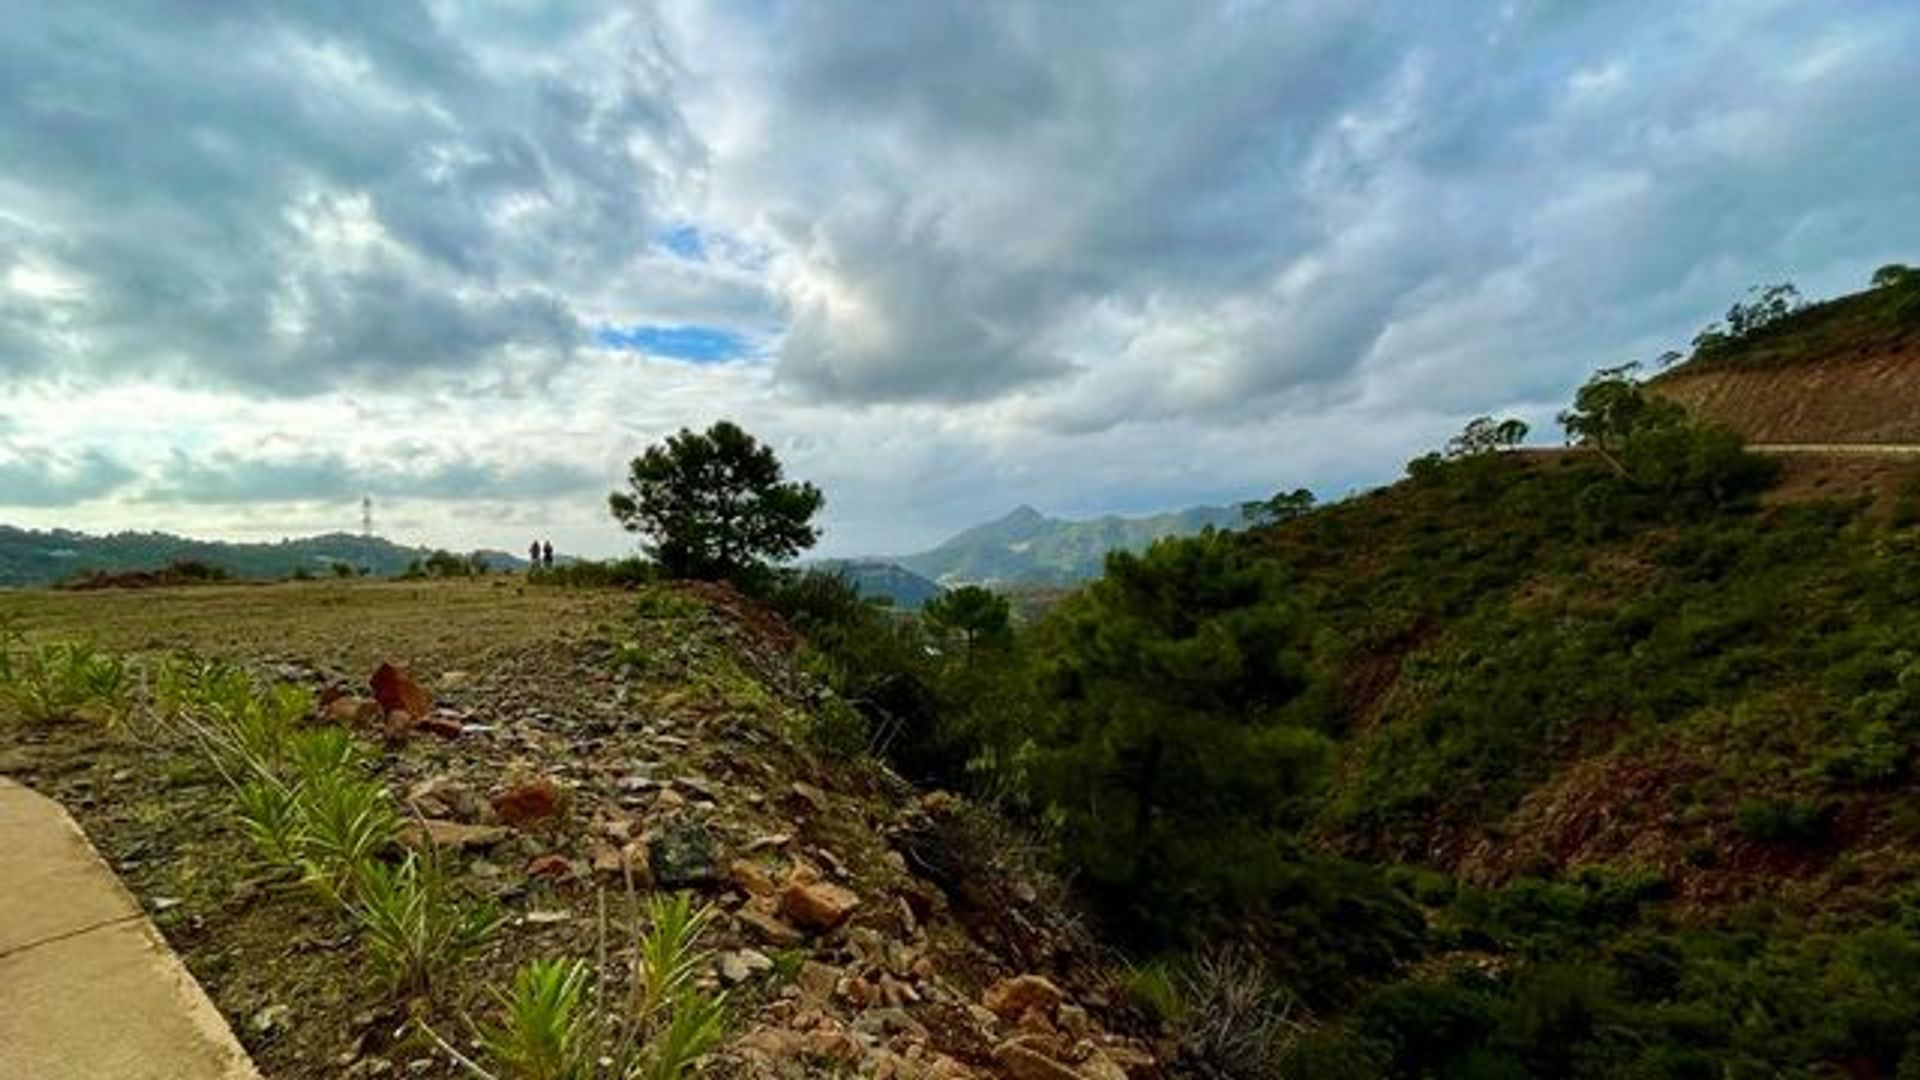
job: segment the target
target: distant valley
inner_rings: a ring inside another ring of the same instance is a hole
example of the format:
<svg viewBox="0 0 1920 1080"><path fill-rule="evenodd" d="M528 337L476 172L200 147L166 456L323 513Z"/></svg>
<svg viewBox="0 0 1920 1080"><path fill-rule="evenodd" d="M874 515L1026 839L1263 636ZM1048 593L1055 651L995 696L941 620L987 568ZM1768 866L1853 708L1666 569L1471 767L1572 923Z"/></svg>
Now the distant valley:
<svg viewBox="0 0 1920 1080"><path fill-rule="evenodd" d="M1195 507L1180 511L1140 517L1107 516L1079 521L1049 516L1024 505L998 519L966 529L931 549L910 555L820 561L814 565L845 574L868 596L885 596L901 607L916 608L942 588L971 583L1002 587L1064 587L1100 576L1107 553L1116 550L1139 551L1161 538L1196 534L1207 527L1234 528L1246 523L1238 507Z"/></svg>

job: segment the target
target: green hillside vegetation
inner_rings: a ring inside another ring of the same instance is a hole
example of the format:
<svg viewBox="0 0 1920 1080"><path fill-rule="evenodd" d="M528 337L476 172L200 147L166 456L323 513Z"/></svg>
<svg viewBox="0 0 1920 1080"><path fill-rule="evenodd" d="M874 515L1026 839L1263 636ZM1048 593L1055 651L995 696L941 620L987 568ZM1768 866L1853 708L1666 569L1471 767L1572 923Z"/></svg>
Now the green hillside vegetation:
<svg viewBox="0 0 1920 1080"><path fill-rule="evenodd" d="M1725 319L1702 330L1694 339L1692 351L1678 371L1696 372L1732 368L1756 368L1866 357L1904 351L1920 345L1920 271L1898 264L1880 268L1866 291L1817 303L1805 304L1790 283L1754 289L1747 300L1732 305Z"/></svg>
<svg viewBox="0 0 1920 1080"><path fill-rule="evenodd" d="M1625 1077L1920 1076L1920 476L1890 503L1772 500L1773 463L1744 452L1737 438L1643 393L1627 372L1607 372L1584 389L1563 420L1585 448L1560 454L1501 451L1462 442L1411 463L1405 482L1246 533L1210 532L1108 557L1107 573L1030 628L963 655L920 646L924 628L886 621L821 581L791 582L771 596L810 640L815 668L841 691L848 745L881 748L916 779L992 796L1049 838L1086 902L1139 965L1126 981L1139 1008L1217 1076ZM1233 1053L1211 1040L1225 972L1241 987ZM1250 950L1223 962L1222 941Z"/></svg>
<svg viewBox="0 0 1920 1080"><path fill-rule="evenodd" d="M333 576L341 566L378 576L397 576L416 564L423 570L436 553L427 549L399 545L380 538L340 533L262 543L242 543L196 540L160 532L124 532L97 536L66 530L39 531L0 526L0 586L29 587L82 578L91 574L160 571L174 564L196 564L236 579L274 580L295 576ZM525 563L503 552L475 552L490 570L521 568Z"/></svg>
<svg viewBox="0 0 1920 1080"><path fill-rule="evenodd" d="M1195 534L1206 527L1233 528L1245 522L1238 508L1202 507L1143 517L1108 516L1083 522L1050 517L1029 506L1021 506L1003 517L963 531L930 550L889 560L901 567L942 584L969 583L987 584L1072 585L1099 576L1109 551L1139 551L1158 539Z"/></svg>

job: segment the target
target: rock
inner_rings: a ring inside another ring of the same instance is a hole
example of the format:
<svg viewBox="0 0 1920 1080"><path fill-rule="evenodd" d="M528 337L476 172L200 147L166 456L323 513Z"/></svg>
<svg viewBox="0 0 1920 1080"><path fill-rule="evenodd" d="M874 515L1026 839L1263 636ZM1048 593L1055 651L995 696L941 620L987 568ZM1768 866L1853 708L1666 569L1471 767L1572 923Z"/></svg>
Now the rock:
<svg viewBox="0 0 1920 1080"><path fill-rule="evenodd" d="M1076 1070L1056 1060L1032 1046L1028 1040L1014 1039L1003 1043L995 1049L994 1056L1001 1066L1004 1075L1012 1080L1086 1080L1085 1076Z"/></svg>
<svg viewBox="0 0 1920 1080"><path fill-rule="evenodd" d="M741 859L731 862L729 869L729 875L733 883L749 896L762 897L774 895L778 891L778 887L770 874L758 864L748 860Z"/></svg>
<svg viewBox="0 0 1920 1080"><path fill-rule="evenodd" d="M1013 1020L1031 1010L1050 1015L1065 999L1065 994L1047 978L1033 973L1003 980L987 990L982 998L982 1004L1002 1019Z"/></svg>
<svg viewBox="0 0 1920 1080"><path fill-rule="evenodd" d="M551 925L569 921L572 917L570 912L562 910L534 910L528 912L524 917L524 921L530 925Z"/></svg>
<svg viewBox="0 0 1920 1080"><path fill-rule="evenodd" d="M437 776L418 782L409 788L406 795L407 804L420 815L429 818L447 818L469 821L478 820L486 811L486 803L470 788L445 776Z"/></svg>
<svg viewBox="0 0 1920 1080"><path fill-rule="evenodd" d="M817 1005L826 1003L837 990L841 974L838 968L808 958L803 962L795 980L804 1001Z"/></svg>
<svg viewBox="0 0 1920 1080"><path fill-rule="evenodd" d="M831 1062L837 1062L851 1065L860 1061L865 1052L859 1041L846 1031L837 1027L822 1027L807 1034L805 1043L808 1054L816 1058Z"/></svg>
<svg viewBox="0 0 1920 1080"><path fill-rule="evenodd" d="M716 958L716 967L723 981L729 984L738 984L754 976L772 970L774 962L764 954L752 949L741 950L721 952Z"/></svg>
<svg viewBox="0 0 1920 1080"><path fill-rule="evenodd" d="M674 889L705 887L719 882L714 841L706 827L697 823L677 822L666 826L648 842L648 855L655 881L663 888Z"/></svg>
<svg viewBox="0 0 1920 1080"><path fill-rule="evenodd" d="M509 830L498 826L465 824L460 822L428 818L403 828L400 834L402 842L416 848L428 846L459 851L492 846L509 836Z"/></svg>
<svg viewBox="0 0 1920 1080"><path fill-rule="evenodd" d="M383 730L385 738L394 742L402 741L410 734L415 725L415 715L401 708L387 712L384 719Z"/></svg>
<svg viewBox="0 0 1920 1080"><path fill-rule="evenodd" d="M646 846L638 841L618 847L608 844L595 845L592 861L592 868L595 874L612 878L622 883L630 876L636 890L651 889L655 883Z"/></svg>
<svg viewBox="0 0 1920 1080"><path fill-rule="evenodd" d="M564 800L564 793L557 783L549 777L543 776L514 784L491 799L494 810L506 824L518 827L550 818L558 813Z"/></svg>
<svg viewBox="0 0 1920 1080"><path fill-rule="evenodd" d="M804 934L773 915L747 906L737 913L737 918L764 942L778 948L786 948L800 944L804 939Z"/></svg>
<svg viewBox="0 0 1920 1080"><path fill-rule="evenodd" d="M1070 1037L1076 1039L1087 1038L1091 1029L1091 1020L1085 1009L1071 1003L1064 1003L1058 1006L1057 1013L1060 1029Z"/></svg>
<svg viewBox="0 0 1920 1080"><path fill-rule="evenodd" d="M404 711L415 717L429 716L433 709L432 697L411 675L406 669L391 662L385 662L376 670L369 681L374 698L385 712Z"/></svg>
<svg viewBox="0 0 1920 1080"><path fill-rule="evenodd" d="M371 726L382 718L384 713L378 702L368 699L349 696L343 696L330 701L322 710L322 717L326 722L340 726L355 727Z"/></svg>
<svg viewBox="0 0 1920 1080"><path fill-rule="evenodd" d="M574 867L572 861L560 854L545 854L537 857L530 861L525 872L531 877L557 881L570 880L574 875Z"/></svg>
<svg viewBox="0 0 1920 1080"><path fill-rule="evenodd" d="M284 1028L287 1019L292 1013L291 1006L284 1004L271 1004L256 1011L249 1019L249 1025L254 1032L262 1036L270 1036Z"/></svg>
<svg viewBox="0 0 1920 1080"><path fill-rule="evenodd" d="M466 729L462 720L444 711L437 711L418 720L415 726L419 730L445 738L454 738L463 734Z"/></svg>
<svg viewBox="0 0 1920 1080"><path fill-rule="evenodd" d="M884 1038L903 1033L910 1034L923 1039L927 1037L927 1029L902 1009L897 1007L883 1007L869 1010L857 1016L852 1025L855 1032Z"/></svg>
<svg viewBox="0 0 1920 1080"><path fill-rule="evenodd" d="M472 680L471 674L463 670L452 670L442 673L437 683L443 690L456 690L467 686Z"/></svg>
<svg viewBox="0 0 1920 1080"><path fill-rule="evenodd" d="M734 1049L749 1055L764 1059L770 1063L789 1062L798 1059L806 1048L803 1034L785 1028L765 1026L751 1031L735 1042Z"/></svg>
<svg viewBox="0 0 1920 1080"><path fill-rule="evenodd" d="M1129 1080L1128 1071L1106 1055L1095 1053L1077 1066L1079 1072L1090 1080Z"/></svg>
<svg viewBox="0 0 1920 1080"><path fill-rule="evenodd" d="M850 889L820 880L804 867L796 867L780 897L780 913L796 926L804 930L823 932L836 928L848 918L861 902L859 896Z"/></svg>
<svg viewBox="0 0 1920 1080"><path fill-rule="evenodd" d="M795 781L791 787L792 792L817 813L823 814L828 811L829 805L826 795L821 789L807 783Z"/></svg>

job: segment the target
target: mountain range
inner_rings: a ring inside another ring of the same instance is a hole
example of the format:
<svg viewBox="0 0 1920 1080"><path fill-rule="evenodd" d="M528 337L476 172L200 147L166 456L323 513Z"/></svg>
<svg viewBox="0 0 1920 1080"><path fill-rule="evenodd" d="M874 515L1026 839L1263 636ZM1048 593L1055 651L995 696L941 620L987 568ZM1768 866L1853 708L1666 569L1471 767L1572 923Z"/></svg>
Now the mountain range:
<svg viewBox="0 0 1920 1080"><path fill-rule="evenodd" d="M1174 512L1138 517L1107 516L1078 521L1048 516L1024 504L1001 518L967 529L929 550L888 560L904 568L943 585L965 583L1039 585L1069 585L1101 575L1107 553L1116 550L1140 551L1158 539L1195 534L1207 527L1232 528L1245 524L1239 508L1201 506Z"/></svg>
<svg viewBox="0 0 1920 1080"><path fill-rule="evenodd" d="M944 588L970 583L1001 587L1065 587L1100 576L1107 553L1117 550L1139 551L1161 538L1196 534L1206 527L1231 528L1245 524L1241 511L1234 507L1195 507L1179 511L1140 517L1106 516L1088 520L1073 520L1049 516L1024 504L999 518L964 530L932 548L910 555L820 561L812 565L846 575L868 596L885 596L902 608L916 608Z"/></svg>

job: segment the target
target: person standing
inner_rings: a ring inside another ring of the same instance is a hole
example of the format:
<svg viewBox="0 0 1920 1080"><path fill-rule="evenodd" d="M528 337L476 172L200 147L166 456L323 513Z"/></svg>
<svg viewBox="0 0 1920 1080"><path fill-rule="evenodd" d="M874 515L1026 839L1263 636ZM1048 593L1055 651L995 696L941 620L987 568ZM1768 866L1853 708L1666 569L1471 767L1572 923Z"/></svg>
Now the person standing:
<svg viewBox="0 0 1920 1080"><path fill-rule="evenodd" d="M542 546L542 557L541 561L544 568L551 570L553 563L553 547L549 539Z"/></svg>
<svg viewBox="0 0 1920 1080"><path fill-rule="evenodd" d="M541 542L535 539L529 546L528 568L530 572L539 569L542 563L541 556Z"/></svg>

